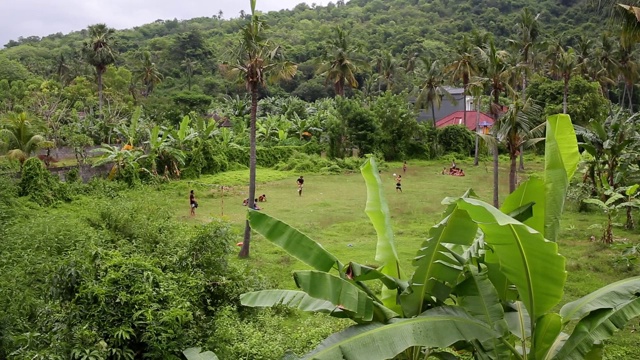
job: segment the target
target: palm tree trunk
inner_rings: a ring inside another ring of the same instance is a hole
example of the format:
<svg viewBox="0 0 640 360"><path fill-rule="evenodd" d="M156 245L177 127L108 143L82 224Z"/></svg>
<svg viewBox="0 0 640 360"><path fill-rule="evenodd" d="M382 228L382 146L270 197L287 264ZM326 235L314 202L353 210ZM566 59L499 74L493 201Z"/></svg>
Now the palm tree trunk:
<svg viewBox="0 0 640 360"><path fill-rule="evenodd" d="M629 206L629 207L626 208L626 223L625 228L629 230L633 230L635 227L632 211L633 208Z"/></svg>
<svg viewBox="0 0 640 360"><path fill-rule="evenodd" d="M99 68L97 71L98 88L99 102L99 115L102 116L103 98L103 91L102 76L102 72Z"/></svg>
<svg viewBox="0 0 640 360"><path fill-rule="evenodd" d="M512 193L514 192L516 188L517 178L517 156L514 154L510 154L510 162L509 183L509 192Z"/></svg>
<svg viewBox="0 0 640 360"><path fill-rule="evenodd" d="M255 84L251 89L251 108L250 131L250 170L249 189L248 208L253 210L254 206L256 179L256 125L257 99L257 87ZM243 243L239 256L241 258L245 258L249 256L251 233L250 223L246 219Z"/></svg>
<svg viewBox="0 0 640 360"><path fill-rule="evenodd" d="M520 171L524 171L525 170L524 165L523 154L524 150L524 146L522 144L519 149L520 152L519 157L519 169Z"/></svg>
<svg viewBox="0 0 640 360"><path fill-rule="evenodd" d="M481 100L481 96L478 96L477 100L476 109L475 136L475 145L474 162L474 166L478 166L479 162L479 137L478 132L480 113L479 111L481 107L480 104Z"/></svg>
<svg viewBox="0 0 640 360"><path fill-rule="evenodd" d="M493 203L494 207L499 208L499 198L498 194L499 190L499 167L498 146L496 142L493 146Z"/></svg>
<svg viewBox="0 0 640 360"><path fill-rule="evenodd" d="M432 99L430 102L431 110L432 114L433 124L434 130L436 127L436 123L435 112L434 103Z"/></svg>
<svg viewBox="0 0 640 360"><path fill-rule="evenodd" d="M568 85L569 79L565 77L564 81L564 85L563 104L563 113L566 114L567 114L567 105L568 89Z"/></svg>
<svg viewBox="0 0 640 360"><path fill-rule="evenodd" d="M467 83L463 84L463 104L464 102L463 117L465 126L466 126L467 104L466 100L467 98L467 89L468 85L466 84ZM477 128L477 123L476 125L476 130Z"/></svg>
<svg viewBox="0 0 640 360"><path fill-rule="evenodd" d="M629 86L629 90L627 91L628 95L629 105L629 110L632 115L634 113L633 106L633 102L632 98L633 94L633 83L631 83L627 86Z"/></svg>

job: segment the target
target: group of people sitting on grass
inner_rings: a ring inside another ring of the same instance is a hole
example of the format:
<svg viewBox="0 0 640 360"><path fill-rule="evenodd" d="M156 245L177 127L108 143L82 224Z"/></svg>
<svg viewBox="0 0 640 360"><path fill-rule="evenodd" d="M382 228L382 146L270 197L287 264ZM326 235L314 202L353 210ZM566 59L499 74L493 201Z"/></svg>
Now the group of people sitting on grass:
<svg viewBox="0 0 640 360"><path fill-rule="evenodd" d="M452 163L452 165L447 172L446 166L444 169L443 167L442 175L462 176L465 176L464 170L456 166L455 159Z"/></svg>
<svg viewBox="0 0 640 360"><path fill-rule="evenodd" d="M254 205L253 209L256 210L260 210L262 209L258 206L258 202L266 202L267 200L266 194L262 194L257 198L254 199ZM248 206L249 200L250 199L246 198L243 201L243 206Z"/></svg>

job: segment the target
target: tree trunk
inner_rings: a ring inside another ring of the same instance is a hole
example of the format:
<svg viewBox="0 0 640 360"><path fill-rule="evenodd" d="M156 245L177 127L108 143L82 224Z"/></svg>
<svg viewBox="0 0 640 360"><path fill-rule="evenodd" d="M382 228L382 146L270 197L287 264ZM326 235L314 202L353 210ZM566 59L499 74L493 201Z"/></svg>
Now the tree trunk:
<svg viewBox="0 0 640 360"><path fill-rule="evenodd" d="M517 156L514 154L510 154L510 162L509 183L509 192L512 193L515 191L517 183Z"/></svg>
<svg viewBox="0 0 640 360"><path fill-rule="evenodd" d="M103 98L103 93L102 74L102 70L97 68L98 91L99 99L99 115L102 116Z"/></svg>
<svg viewBox="0 0 640 360"><path fill-rule="evenodd" d="M463 114L464 123L465 127L467 125L466 121L467 109L467 104L466 100L467 96L467 83L463 84L463 101L464 105ZM476 125L476 130L477 128L477 123Z"/></svg>
<svg viewBox="0 0 640 360"><path fill-rule="evenodd" d="M632 212L632 207L628 206L626 210L626 226L625 224L626 229L631 230L635 229L635 225Z"/></svg>
<svg viewBox="0 0 640 360"><path fill-rule="evenodd" d="M608 222L605 229L603 233L603 243L608 244L609 244L613 243L612 224L612 219L610 214L612 213L608 212Z"/></svg>
<svg viewBox="0 0 640 360"><path fill-rule="evenodd" d="M478 166L479 162L479 137L478 133L480 112L481 105L480 107L481 97L482 96L478 96L477 100L476 109L476 120L475 125L476 123L475 129L476 127L475 136L475 145L474 162L474 166Z"/></svg>
<svg viewBox="0 0 640 360"><path fill-rule="evenodd" d="M519 158L519 169L520 171L524 171L525 170L523 157L524 147L525 146L521 145L519 151L520 151Z"/></svg>
<svg viewBox="0 0 640 360"><path fill-rule="evenodd" d="M568 85L569 79L565 77L564 81L564 85L563 104L563 113L566 114L567 114L567 105L568 89Z"/></svg>
<svg viewBox="0 0 640 360"><path fill-rule="evenodd" d="M257 84L251 87L251 106L250 129L250 165L249 192L248 203L247 205L249 209L253 209L254 205L256 181L256 125L257 99ZM239 256L241 258L245 258L249 256L251 233L250 223L246 219L243 243Z"/></svg>
<svg viewBox="0 0 640 360"><path fill-rule="evenodd" d="M493 145L493 203L494 207L499 208L499 198L498 194L499 190L499 165L498 148L497 143Z"/></svg>
<svg viewBox="0 0 640 360"><path fill-rule="evenodd" d="M633 106L633 98L632 100L633 92L633 83L632 83L630 84L629 85L628 95L629 103L629 110L632 115L634 113Z"/></svg>
<svg viewBox="0 0 640 360"><path fill-rule="evenodd" d="M430 103L432 114L433 122L433 126L435 130L436 127L436 123L435 112L434 103L432 99L430 102Z"/></svg>

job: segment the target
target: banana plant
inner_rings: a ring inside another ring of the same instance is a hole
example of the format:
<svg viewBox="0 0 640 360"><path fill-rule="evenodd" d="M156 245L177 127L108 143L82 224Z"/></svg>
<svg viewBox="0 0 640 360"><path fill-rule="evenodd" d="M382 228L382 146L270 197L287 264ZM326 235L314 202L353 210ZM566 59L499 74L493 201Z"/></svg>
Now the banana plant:
<svg viewBox="0 0 640 360"><path fill-rule="evenodd" d="M445 198L446 210L441 221L432 227L413 260L414 273L406 279L398 264L388 210L374 160L370 158L361 169L368 189L366 210L378 235L376 255L381 267L373 268L341 261L303 233L263 212L248 211L248 219L253 229L314 269L294 272L294 280L299 290L270 290L247 293L240 297L244 306L261 307L284 305L312 312L324 312L331 316L351 318L356 324L330 337L303 358L308 359L396 359L457 358L454 354L440 352L447 347L470 351L476 359L585 359L602 358L601 343L631 319L640 315L640 277L630 278L607 286L562 307L558 314L551 311L561 301L566 278L565 259L558 252L557 243L544 238L543 233L555 235L555 217L563 202L548 197L564 197L578 148L563 145L573 140L560 130L565 126L563 118L552 117L547 125L547 151L557 152L547 156L549 174L535 186L543 186L535 199L526 187L519 192L532 200L506 213L480 200L470 191L458 198ZM371 281L381 282L381 294L372 292ZM540 230L526 224L531 219ZM510 207L518 202L511 198ZM574 325L570 334L564 331Z"/></svg>
<svg viewBox="0 0 640 360"><path fill-rule="evenodd" d="M640 185L633 185L633 186L621 189L624 193L622 194L614 190L605 183L604 195L606 196L607 200L603 201L599 199L593 198L583 200L584 203L596 205L607 215L607 222L604 229L602 237L602 242L606 244L613 244L613 222L621 210L624 209L627 211L627 217L633 221L630 210L634 208L640 208L640 201L635 196Z"/></svg>

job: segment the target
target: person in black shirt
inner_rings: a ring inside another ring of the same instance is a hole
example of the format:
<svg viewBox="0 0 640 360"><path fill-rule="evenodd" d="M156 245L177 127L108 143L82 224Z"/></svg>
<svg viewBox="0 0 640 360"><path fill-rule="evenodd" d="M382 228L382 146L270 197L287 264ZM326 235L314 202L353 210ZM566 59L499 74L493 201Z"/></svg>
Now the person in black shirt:
<svg viewBox="0 0 640 360"><path fill-rule="evenodd" d="M190 212L191 216L195 216L195 210L198 206L197 202L195 197L194 190L192 190L191 189L189 198L190 200Z"/></svg>
<svg viewBox="0 0 640 360"><path fill-rule="evenodd" d="M298 190L299 196L301 196L303 188L304 181L303 176L300 176L297 180Z"/></svg>

